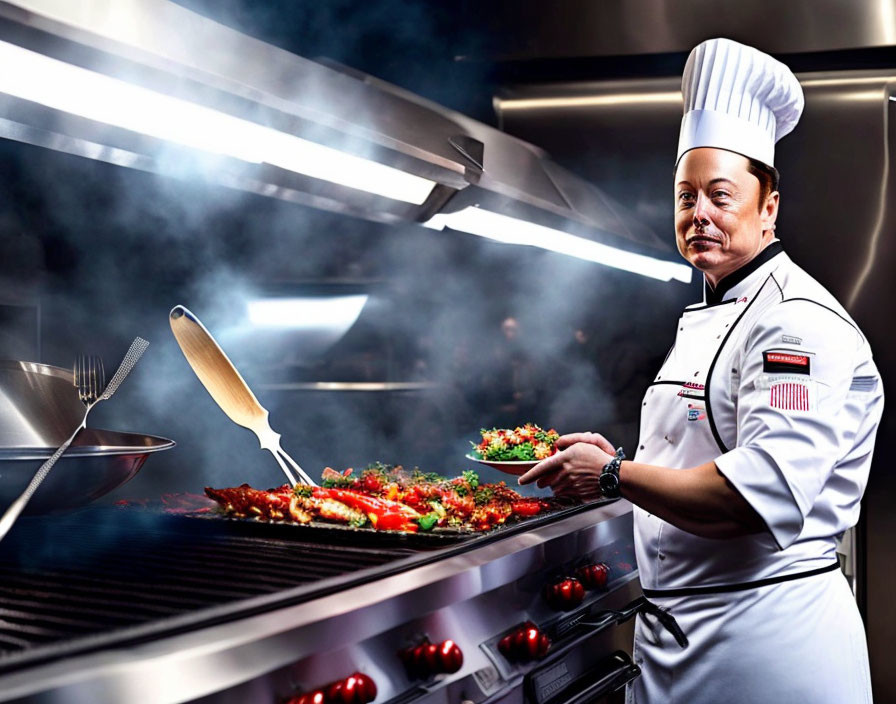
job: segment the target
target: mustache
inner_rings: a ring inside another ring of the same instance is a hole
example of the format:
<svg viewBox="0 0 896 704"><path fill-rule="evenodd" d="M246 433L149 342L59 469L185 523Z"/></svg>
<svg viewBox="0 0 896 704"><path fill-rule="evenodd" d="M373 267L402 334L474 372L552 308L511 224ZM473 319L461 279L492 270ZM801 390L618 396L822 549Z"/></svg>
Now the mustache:
<svg viewBox="0 0 896 704"><path fill-rule="evenodd" d="M687 237L686 238L686 243L689 244L696 241L708 241L720 243L722 242L722 237L717 235L704 232L699 232Z"/></svg>

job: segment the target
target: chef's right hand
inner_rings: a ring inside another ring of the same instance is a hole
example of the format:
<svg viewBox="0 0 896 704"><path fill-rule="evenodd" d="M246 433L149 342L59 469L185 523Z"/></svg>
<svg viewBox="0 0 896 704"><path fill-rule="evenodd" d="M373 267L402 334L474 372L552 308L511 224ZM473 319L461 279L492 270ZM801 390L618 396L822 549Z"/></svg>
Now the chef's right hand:
<svg viewBox="0 0 896 704"><path fill-rule="evenodd" d="M577 442L571 446L541 461L527 472L518 478L518 483L522 485L534 482L541 488L550 486L555 495L572 497L585 501L600 499L599 477L604 467L613 457L594 443L586 442Z"/></svg>
<svg viewBox="0 0 896 704"><path fill-rule="evenodd" d="M605 437L598 433L587 432L581 433L573 433L560 436L556 442L557 449L561 451L577 443L585 443L595 445L605 452L610 455L614 455L616 451L614 447Z"/></svg>

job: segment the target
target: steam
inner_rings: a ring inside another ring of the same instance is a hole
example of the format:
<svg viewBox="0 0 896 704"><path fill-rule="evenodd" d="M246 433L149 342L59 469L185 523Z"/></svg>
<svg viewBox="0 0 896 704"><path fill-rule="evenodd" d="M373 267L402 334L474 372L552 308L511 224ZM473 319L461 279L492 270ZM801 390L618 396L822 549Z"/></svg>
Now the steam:
<svg viewBox="0 0 896 704"><path fill-rule="evenodd" d="M138 477L108 498L153 497L169 491L199 491L206 485L252 484L271 487L283 481L274 461L259 450L256 438L227 419L200 385L170 333L167 316L172 305L184 304L202 319L270 411L272 427L283 435L283 445L313 477L325 467L362 467L376 459L454 475L471 465L463 459L480 428L531 421L566 432L601 429L615 443L632 445L645 379L624 371L643 344L636 325L652 315L643 305L645 292L662 300L663 284L547 252L493 243L473 236L431 231L416 225L384 226L196 182L176 180L8 143L4 149L24 170L27 184L39 184L40 202L31 215L45 244L47 265L43 295L44 361L66 367L78 353L100 353L113 368L136 334L153 344L112 402L97 408L91 420L93 426L166 436L178 441L176 449L150 457ZM320 359L302 359L300 339L265 337L247 324L246 303L272 292L302 291L303 280L325 277L369 281L370 301L352 330ZM429 390L399 393L262 390L275 381L424 381L433 384ZM507 373L507 354L523 356L529 366L531 398L515 414L502 411L501 375ZM519 332L512 345L502 336L501 323L515 317ZM659 364L643 352L645 377ZM488 480L508 479L483 467L479 472ZM575 330L584 330L588 344L575 343ZM293 364L271 364L279 356Z"/></svg>
<svg viewBox="0 0 896 704"><path fill-rule="evenodd" d="M201 386L170 333L167 316L172 306L182 303L201 318L269 411L273 428L282 435L284 448L314 477L325 467L360 467L377 460L453 475L471 466L463 459L480 428L533 422L565 432L600 429L615 444L634 445L641 394L672 340L675 305L663 284L552 253L489 242L473 236L428 230L417 225L389 226L336 215L215 185L208 177L218 162L213 158L188 158L177 148L162 156L168 176L135 171L15 143L2 143L2 157L16 177L5 206L43 242L45 270L41 294L45 362L68 367L77 354L100 354L113 369L136 334L150 340L151 347L111 403L100 405L90 419L93 426L171 437L179 446L151 457L139 475L107 500L238 484L272 487L284 481L272 457L263 455L253 434L232 424ZM424 4L396 1L387 4L312 3L244 10L232 2L218 19L285 46L289 37L269 35L275 27L301 26L300 36L318 38L306 47L286 46L305 55L325 53L351 64L387 30L400 47L391 62L432 49L442 18L424 10ZM357 280L371 297L359 319L340 342L318 355L305 354L300 332L272 334L248 325L247 302L270 295L299 295L320 278ZM274 390L266 384L315 381L416 381L429 383L427 390L393 393ZM475 86L435 81L425 61L406 61L406 87L419 90L426 80L435 100L475 94ZM509 341L501 328L508 317L516 320L517 336ZM488 481L508 478L483 467L479 472Z"/></svg>

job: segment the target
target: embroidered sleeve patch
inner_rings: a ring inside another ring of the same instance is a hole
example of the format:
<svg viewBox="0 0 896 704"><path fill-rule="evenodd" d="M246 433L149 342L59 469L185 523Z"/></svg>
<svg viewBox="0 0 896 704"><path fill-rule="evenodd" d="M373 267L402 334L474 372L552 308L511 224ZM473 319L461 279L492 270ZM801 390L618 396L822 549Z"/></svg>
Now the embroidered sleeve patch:
<svg viewBox="0 0 896 704"><path fill-rule="evenodd" d="M763 354L763 371L767 373L792 373L810 375L810 356L783 352L766 351Z"/></svg>
<svg viewBox="0 0 896 704"><path fill-rule="evenodd" d="M770 405L781 410L806 411L811 410L811 388L809 384L802 381L794 381L789 380L770 384Z"/></svg>
<svg viewBox="0 0 896 704"><path fill-rule="evenodd" d="M878 383L878 378L874 376L857 376L852 378L851 384L849 388L850 391L869 392L876 391Z"/></svg>

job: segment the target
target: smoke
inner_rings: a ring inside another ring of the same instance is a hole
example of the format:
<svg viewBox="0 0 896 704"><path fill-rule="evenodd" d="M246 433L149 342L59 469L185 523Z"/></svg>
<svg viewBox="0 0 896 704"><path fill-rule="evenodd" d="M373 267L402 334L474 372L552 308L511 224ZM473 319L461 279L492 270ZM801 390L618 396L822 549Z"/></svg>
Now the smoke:
<svg viewBox="0 0 896 704"><path fill-rule="evenodd" d="M183 303L203 321L256 392L288 452L314 477L325 467L360 467L377 460L455 475L470 465L464 458L481 427L514 425L529 421L564 432L599 429L615 443L630 446L636 438L641 392L671 341L672 327L653 333L669 304L666 285L555 254L412 225L388 226L332 214L215 185L207 177L215 158L184 160L180 149L163 155L167 176L125 169L20 144L2 143L2 156L14 178L1 208L26 225L43 246L42 307L45 361L67 367L81 353L102 355L109 375L137 334L151 341L151 347L116 396L91 414L91 426L171 437L178 447L150 457L141 473L107 500L243 483L269 487L285 481L272 457L263 455L250 431L236 427L215 405L186 362L168 327L168 311ZM415 89L428 76L431 97L451 105L453 97L438 90L476 95L476 86L433 80L427 66L434 53L447 52L441 33L447 16L422 4L396 0L390 3L312 3L251 6L233 1L217 6L218 19L305 55L326 54L353 65L367 67L379 41L385 78L404 60L404 87ZM302 333L267 334L247 324L246 303L261 296L344 293L347 285L321 282L350 281L371 298L360 318L344 338L322 355L304 356ZM295 386L314 381L418 382L419 389L389 392L327 392ZM484 467L480 472L487 481L508 478ZM508 337L503 325L512 317L517 333Z"/></svg>
<svg viewBox="0 0 896 704"><path fill-rule="evenodd" d="M558 255L420 227L379 225L193 181L176 180L8 143L7 156L19 163L41 195L38 211L48 218L42 229L48 261L44 296L45 361L67 367L78 352L102 354L110 374L135 335L150 339L151 347L113 400L97 407L90 425L166 436L178 441L175 449L150 457L140 475L108 498L155 496L168 491L200 491L204 485L278 485L283 479L272 457L263 455L253 434L232 424L202 388L170 333L166 315L175 304L185 304L206 324L271 413L272 427L283 435L283 445L313 477L325 466L360 467L379 459L454 475L469 466L463 458L480 427L533 421L568 433L618 422L616 394L604 378L616 373L601 360L624 312L606 303L634 284L632 276ZM246 323L246 302L272 292L303 292L307 281L348 277L365 285L372 298L358 322L323 358L300 365L271 367L271 349L302 359ZM335 392L277 389L276 382L335 381L418 381L428 388L404 392ZM506 384L507 368L517 359L525 369L520 389ZM500 326L510 316L518 322L517 338L507 341ZM509 411L507 392L522 391L525 401ZM481 470L487 480L507 479L491 470ZM586 345L574 341L577 328L589 337Z"/></svg>

